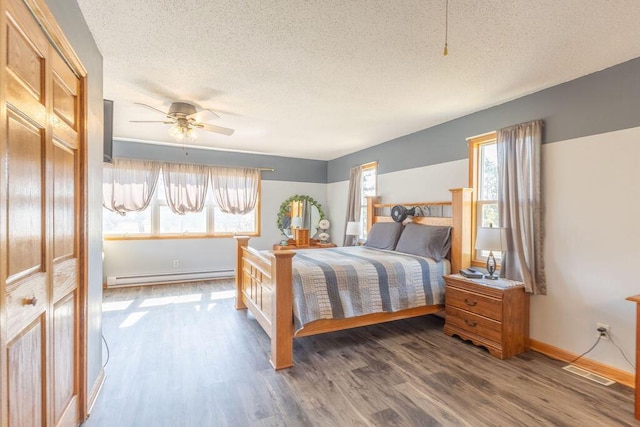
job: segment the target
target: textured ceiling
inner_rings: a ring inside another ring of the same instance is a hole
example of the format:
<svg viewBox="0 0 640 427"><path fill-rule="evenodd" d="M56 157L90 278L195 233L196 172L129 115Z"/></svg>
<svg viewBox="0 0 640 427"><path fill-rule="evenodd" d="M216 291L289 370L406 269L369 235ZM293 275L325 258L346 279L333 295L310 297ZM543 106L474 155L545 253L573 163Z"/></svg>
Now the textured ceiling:
<svg viewBox="0 0 640 427"><path fill-rule="evenodd" d="M104 58L104 97L115 101L114 133L115 137L172 143L165 124L130 124L129 120L157 120L159 115L132 103L141 102L166 111L172 101L183 100L217 111L221 117L210 123L237 129L230 137L200 131L196 145L293 157L328 160L396 138L608 67L640 56L640 0L491 0L449 0L449 56L442 56L445 28L445 0L244 0L181 1L177 0L77 0Z"/></svg>

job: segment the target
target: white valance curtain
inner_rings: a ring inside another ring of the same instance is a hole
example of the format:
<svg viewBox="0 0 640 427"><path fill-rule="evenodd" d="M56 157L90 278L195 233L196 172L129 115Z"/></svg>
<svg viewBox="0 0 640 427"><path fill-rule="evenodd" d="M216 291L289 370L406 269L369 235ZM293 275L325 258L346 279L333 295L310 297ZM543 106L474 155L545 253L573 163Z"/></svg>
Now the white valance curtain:
<svg viewBox="0 0 640 427"><path fill-rule="evenodd" d="M247 168L229 168L212 166L210 170L215 200L219 208L222 212L239 215L243 215L250 212L254 209L257 202L261 175L259 169Z"/></svg>
<svg viewBox="0 0 640 427"><path fill-rule="evenodd" d="M507 250L503 255L500 276L523 281L527 292L535 294L546 294L546 281L544 269L543 248L544 235L543 222L543 210L540 181L541 159L542 121L538 120L500 129L497 133L497 151L499 180L498 203L501 226L507 228Z"/></svg>
<svg viewBox="0 0 640 427"><path fill-rule="evenodd" d="M103 207L124 216L128 212L142 211L148 207L156 187L161 166L159 162L131 159L116 158L112 164L106 164L103 169Z"/></svg>
<svg viewBox="0 0 640 427"><path fill-rule="evenodd" d="M167 205L176 214L183 215L190 212L201 212L205 205L206 196L209 177L209 167L204 165L169 163L164 163L162 167Z"/></svg>
<svg viewBox="0 0 640 427"><path fill-rule="evenodd" d="M204 165L173 163L132 159L116 158L112 164L105 164L103 171L103 206L109 210L124 215L128 212L145 210L149 205L158 182L160 170L162 170L167 206L176 214L183 215L190 212L201 212L205 205L208 185L210 178L216 202L222 212L238 215L246 214L254 210L257 203L261 178L260 169L254 168L230 168Z"/></svg>

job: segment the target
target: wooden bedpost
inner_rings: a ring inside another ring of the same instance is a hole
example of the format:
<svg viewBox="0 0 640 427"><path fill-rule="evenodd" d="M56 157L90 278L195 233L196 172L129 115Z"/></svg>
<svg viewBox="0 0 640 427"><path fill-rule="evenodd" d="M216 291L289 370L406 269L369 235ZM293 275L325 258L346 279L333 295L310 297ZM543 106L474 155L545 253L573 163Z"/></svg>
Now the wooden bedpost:
<svg viewBox="0 0 640 427"><path fill-rule="evenodd" d="M376 214L374 205L379 202L379 196L368 196L366 197L367 203L367 234L368 234L374 222L373 219Z"/></svg>
<svg viewBox="0 0 640 427"><path fill-rule="evenodd" d="M271 324L271 357L270 361L275 370L285 369L293 366L293 340L294 336L293 323L293 295L292 272L292 258L296 252L283 250L285 251L273 251L274 258L271 264L271 276L273 293L272 300L273 306Z"/></svg>
<svg viewBox="0 0 640 427"><path fill-rule="evenodd" d="M472 220L471 215L472 209L472 195L473 189L469 188L458 188L449 190L452 194L452 228L451 263L451 274L458 273L460 269L469 267L471 262L471 228Z"/></svg>
<svg viewBox="0 0 640 427"><path fill-rule="evenodd" d="M236 249L235 274L236 293L236 297L235 308L239 310L242 309L246 309L247 307L243 300L242 294L243 290L243 282L244 278L243 269L243 248L247 248L250 237L244 236L234 236L237 242Z"/></svg>

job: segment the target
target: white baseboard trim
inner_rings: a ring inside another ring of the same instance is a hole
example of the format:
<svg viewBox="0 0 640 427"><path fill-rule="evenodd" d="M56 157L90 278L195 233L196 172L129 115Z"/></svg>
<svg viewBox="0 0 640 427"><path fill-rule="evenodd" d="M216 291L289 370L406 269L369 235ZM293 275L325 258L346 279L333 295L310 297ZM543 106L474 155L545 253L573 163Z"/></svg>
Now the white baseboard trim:
<svg viewBox="0 0 640 427"><path fill-rule="evenodd" d="M107 288L111 288L127 286L134 286L154 284L174 283L205 280L221 278L231 278L235 276L234 270L212 270L210 271L203 271L181 272L170 273L148 274L134 275L112 276L107 277Z"/></svg>

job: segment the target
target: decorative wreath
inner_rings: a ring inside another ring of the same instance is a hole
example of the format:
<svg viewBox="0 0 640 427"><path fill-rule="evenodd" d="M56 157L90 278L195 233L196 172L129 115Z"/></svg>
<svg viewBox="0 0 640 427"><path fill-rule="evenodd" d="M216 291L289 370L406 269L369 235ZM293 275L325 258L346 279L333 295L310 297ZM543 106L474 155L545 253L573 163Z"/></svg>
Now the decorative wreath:
<svg viewBox="0 0 640 427"><path fill-rule="evenodd" d="M277 217L277 226L279 230L283 231L284 227L283 218L288 215L291 202L296 201L305 201L317 208L320 216L320 220L326 219L326 216L322 209L321 204L315 201L312 197L304 195L294 195L284 201L280 206Z"/></svg>

